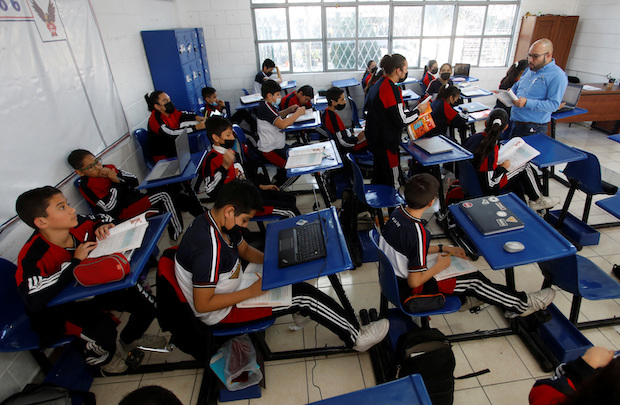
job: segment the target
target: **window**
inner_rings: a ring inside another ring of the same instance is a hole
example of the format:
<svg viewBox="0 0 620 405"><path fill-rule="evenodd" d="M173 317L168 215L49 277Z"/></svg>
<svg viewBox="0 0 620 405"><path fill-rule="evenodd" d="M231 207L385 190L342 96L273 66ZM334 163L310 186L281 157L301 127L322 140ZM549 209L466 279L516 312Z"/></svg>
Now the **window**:
<svg viewBox="0 0 620 405"><path fill-rule="evenodd" d="M421 68L431 59L436 59L440 63L469 63L473 66L490 67L507 66L518 9L519 0L281 0L251 0L254 20L256 44L259 66L266 57L272 59L284 72L312 72L357 70L364 69L368 60L372 59L378 61L385 53L400 53L406 57L411 68Z"/></svg>

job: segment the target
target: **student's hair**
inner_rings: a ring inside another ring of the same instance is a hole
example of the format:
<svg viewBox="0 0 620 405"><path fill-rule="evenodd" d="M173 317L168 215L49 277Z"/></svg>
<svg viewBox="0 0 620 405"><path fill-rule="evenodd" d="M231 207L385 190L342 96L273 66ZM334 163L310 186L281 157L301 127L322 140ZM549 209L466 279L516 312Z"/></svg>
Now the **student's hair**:
<svg viewBox="0 0 620 405"><path fill-rule="evenodd" d="M367 63L367 68L368 68L370 67L371 63L375 62L375 61L371 59L371 61L370 59Z"/></svg>
<svg viewBox="0 0 620 405"><path fill-rule="evenodd" d="M156 90L149 94L147 92L144 97L146 101L148 108L149 111L153 111L155 109L154 105L159 103L158 102L159 96L165 92Z"/></svg>
<svg viewBox="0 0 620 405"><path fill-rule="evenodd" d="M386 55L381 59L380 66L387 76L388 75L392 74L396 69L404 67L406 59L403 55L399 54L394 54L390 55Z"/></svg>
<svg viewBox="0 0 620 405"><path fill-rule="evenodd" d="M449 63L445 63L441 65L439 70L440 70L445 66L446 66L450 67L450 71L452 71L453 70L451 64Z"/></svg>
<svg viewBox="0 0 620 405"><path fill-rule="evenodd" d="M61 193L61 191L51 186L46 186L34 189L25 192L18 197L16 201L16 211L20 219L29 226L37 230L34 220L39 217L47 217L47 213L46 210L49 205L49 200L56 195Z"/></svg>
<svg viewBox="0 0 620 405"><path fill-rule="evenodd" d="M268 58L264 60L262 65L262 69L267 68L273 68L276 66L274 61Z"/></svg>
<svg viewBox="0 0 620 405"><path fill-rule="evenodd" d="M206 86L208 87L203 88L202 91L202 95L203 99L205 99L212 96L217 91L215 88Z"/></svg>
<svg viewBox="0 0 620 405"><path fill-rule="evenodd" d="M79 170L83 167L82 163L85 157L93 154L90 151L82 149L77 149L72 151L69 155L67 159L68 162L74 169Z"/></svg>
<svg viewBox="0 0 620 405"><path fill-rule="evenodd" d="M425 66L424 67L424 73L425 73L430 70L430 67L435 64L437 64L437 61L435 60L429 60Z"/></svg>
<svg viewBox="0 0 620 405"><path fill-rule="evenodd" d="M261 93L262 97L266 97L267 94L273 94L281 92L281 88L280 84L273 80L270 79L263 82Z"/></svg>
<svg viewBox="0 0 620 405"><path fill-rule="evenodd" d="M297 90L297 92L300 92L305 96L312 98L314 97L314 92L313 88L309 85L304 85Z"/></svg>
<svg viewBox="0 0 620 405"><path fill-rule="evenodd" d="M235 179L223 186L217 196L215 201L214 208L220 209L229 204L235 208L235 216L238 216L242 214L248 214L253 210L262 210L263 206L261 197L258 190L254 184L246 180Z"/></svg>
<svg viewBox="0 0 620 405"><path fill-rule="evenodd" d="M528 62L527 59L523 59L511 65L507 72L505 77L501 81L500 86L507 88L511 88L516 82L520 74L522 74L528 66Z"/></svg>
<svg viewBox="0 0 620 405"><path fill-rule="evenodd" d="M367 86L364 88L365 94L367 94L371 87L382 77L383 77L384 73L383 69L379 70L376 71L376 72L370 79Z"/></svg>
<svg viewBox="0 0 620 405"><path fill-rule="evenodd" d="M426 173L423 173L412 176L405 185L404 196L408 207L414 209L418 209L426 207L432 200L438 196L439 187L440 185L438 180L430 174Z"/></svg>
<svg viewBox="0 0 620 405"><path fill-rule="evenodd" d="M439 98L445 100L452 96L460 96L461 92L459 88L457 86L446 83L446 84L442 85L438 93L437 98Z"/></svg>
<svg viewBox="0 0 620 405"><path fill-rule="evenodd" d="M144 386L126 395L119 403L119 405L182 405L181 401L171 391L159 386Z"/></svg>
<svg viewBox="0 0 620 405"><path fill-rule="evenodd" d="M337 101L344 92L344 90L338 87L334 86L333 86L327 90L325 96L327 100L328 104L328 107L330 104L331 106L330 101Z"/></svg>
<svg viewBox="0 0 620 405"><path fill-rule="evenodd" d="M232 127L232 123L228 118L219 116L214 116L208 119L207 118L205 125L207 134L212 144L213 144L213 135L221 136L222 132Z"/></svg>
<svg viewBox="0 0 620 405"><path fill-rule="evenodd" d="M591 377L583 381L581 385L577 387L577 392L569 396L560 404L567 405L587 405L610 404L616 404L620 403L620 386L617 381L620 381L620 358L615 358L607 365L599 369L595 370L595 374Z"/></svg>
<svg viewBox="0 0 620 405"><path fill-rule="evenodd" d="M474 151L474 164L475 168L479 168L484 160L487 158L499 140L500 136L507 124L509 119L508 114L503 108L494 108L487 118L485 128L486 135Z"/></svg>

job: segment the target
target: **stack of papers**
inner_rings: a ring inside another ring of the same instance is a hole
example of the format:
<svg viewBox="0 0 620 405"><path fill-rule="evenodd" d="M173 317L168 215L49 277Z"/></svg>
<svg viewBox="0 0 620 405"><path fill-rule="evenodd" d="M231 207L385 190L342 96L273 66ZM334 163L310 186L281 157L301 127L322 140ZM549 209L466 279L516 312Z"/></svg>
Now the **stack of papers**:
<svg viewBox="0 0 620 405"><path fill-rule="evenodd" d="M587 85L583 85L583 90L586 91L602 91L602 88L597 87L589 85L585 84Z"/></svg>
<svg viewBox="0 0 620 405"><path fill-rule="evenodd" d="M324 147L302 147L290 149L288 154L288 158L285 167L287 169L300 167L315 166L320 164L324 156Z"/></svg>
<svg viewBox="0 0 620 405"><path fill-rule="evenodd" d="M435 281L440 281L462 275L476 272L477 268L468 260L463 259L455 256L451 256L451 265L433 277L437 280ZM432 254L427 256L426 260L427 268L434 266L437 260L438 254Z"/></svg>
<svg viewBox="0 0 620 405"><path fill-rule="evenodd" d="M270 289L260 296L243 301L237 304L237 308L268 307L288 306L292 305L292 287L291 285ZM253 263L249 263L242 275L239 289L244 289L249 287L257 281L262 278L263 268L262 264Z"/></svg>

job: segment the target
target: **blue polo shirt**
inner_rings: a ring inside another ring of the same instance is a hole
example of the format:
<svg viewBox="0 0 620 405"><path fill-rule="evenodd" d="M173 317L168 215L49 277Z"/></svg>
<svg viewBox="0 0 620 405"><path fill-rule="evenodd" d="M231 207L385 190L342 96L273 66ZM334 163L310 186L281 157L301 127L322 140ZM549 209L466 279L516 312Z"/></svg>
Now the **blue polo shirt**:
<svg viewBox="0 0 620 405"><path fill-rule="evenodd" d="M511 121L531 122L540 124L544 124L549 122L551 118L551 114L559 108L568 82L567 75L561 68L557 66L554 59L536 72L529 69L525 71L520 80L515 83L512 88L517 97L523 97L527 98L526 106L520 108L513 105L511 112Z"/></svg>

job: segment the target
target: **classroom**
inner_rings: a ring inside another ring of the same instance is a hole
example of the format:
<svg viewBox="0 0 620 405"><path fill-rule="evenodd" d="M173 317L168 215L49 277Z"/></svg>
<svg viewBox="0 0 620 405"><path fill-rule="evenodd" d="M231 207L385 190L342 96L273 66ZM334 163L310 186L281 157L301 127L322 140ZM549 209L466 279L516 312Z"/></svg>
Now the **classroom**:
<svg viewBox="0 0 620 405"><path fill-rule="evenodd" d="M5 96L0 104L3 175L0 202L0 258L16 264L20 250L33 233L16 215L15 199L22 191L47 185L57 186L79 214L89 214L89 206L74 184L76 177L65 159L73 149L82 148L143 180L149 171L133 131L148 127L150 114L144 96L154 90L152 75L141 34L145 31L199 28L203 31L210 85L217 90L218 99L230 102L233 112L246 88L250 94L264 58L273 57L285 80L312 86L315 92L329 89L334 81L362 78L367 60L362 52L375 52L377 60L386 52L408 54L408 77L421 80L425 63L434 58L440 64L472 63L469 75L478 79L475 85L494 92L514 61L523 16L566 15L579 17L564 68L566 75L579 78L581 84L601 85L620 75L620 5L616 0L397 0L341 0L132 0L14 0L0 3L0 57L5 67L1 81ZM456 360L455 377L490 369L489 373L456 381L453 404L527 404L529 392L536 380L549 377L519 337L513 335L451 343ZM376 386L375 371L370 353L349 353L265 362L266 387L259 398L237 400L232 404L306 404ZM599 159L603 180L620 187L620 143L607 136L618 133L618 118L557 121L554 138L567 146L592 153ZM95 378L90 388L99 404L117 404L129 392L148 385L159 385L172 391L183 404L196 404L204 369L181 369L172 371ZM339 338L314 322L299 331L290 316L279 319L266 332L267 343L281 351L340 344ZM0 401L22 390L27 383L41 381L45 375L29 351L0 351ZM337 276L356 313L361 309L380 308L380 290L376 262L369 262L354 270L341 272ZM431 325L448 335L509 327L509 321L494 307L476 313L458 312L432 316ZM620 226L599 228L600 241L577 251L613 278L612 267L620 262ZM620 298L597 301L583 300L578 321L592 321L620 316ZM592 345L620 351L620 326L612 324L580 330ZM516 289L529 292L539 290L544 278L536 263L514 266ZM618 219L594 203L610 195L595 195L587 224L613 223ZM506 283L506 271L496 271L482 256L472 264L494 283ZM168 354L148 353L142 364L192 360L190 356L178 350ZM555 305L568 318L573 295L556 287ZM551 177L547 192L562 199L555 209L561 209L570 189ZM448 18L452 26L431 27L437 31L429 34L423 8L436 8L435 22ZM366 36L339 22L349 13L367 21ZM297 206L303 215L313 211L316 196L308 193L297 196ZM576 191L569 212L580 219L586 202L586 194ZM496 27L484 29L470 21L484 21L494 6L510 15L495 15ZM361 85L347 89L362 115L365 95ZM325 276L309 282L331 297L338 295ZM160 253L174 244L165 234L157 245ZM306 174L292 187L302 189L315 179ZM492 108L497 97L490 95L474 99ZM345 123L352 122L350 103L340 114ZM169 337L154 321L147 332ZM592 121L616 122L610 127L592 125ZM194 217L183 212L185 230ZM477 132L484 130L483 120L474 124ZM154 268L146 279L155 283ZM560 174L565 164L557 165L554 172ZM120 319L123 325L129 316L125 312ZM471 22L459 24L456 16ZM335 200L334 207L341 208L341 200Z"/></svg>

